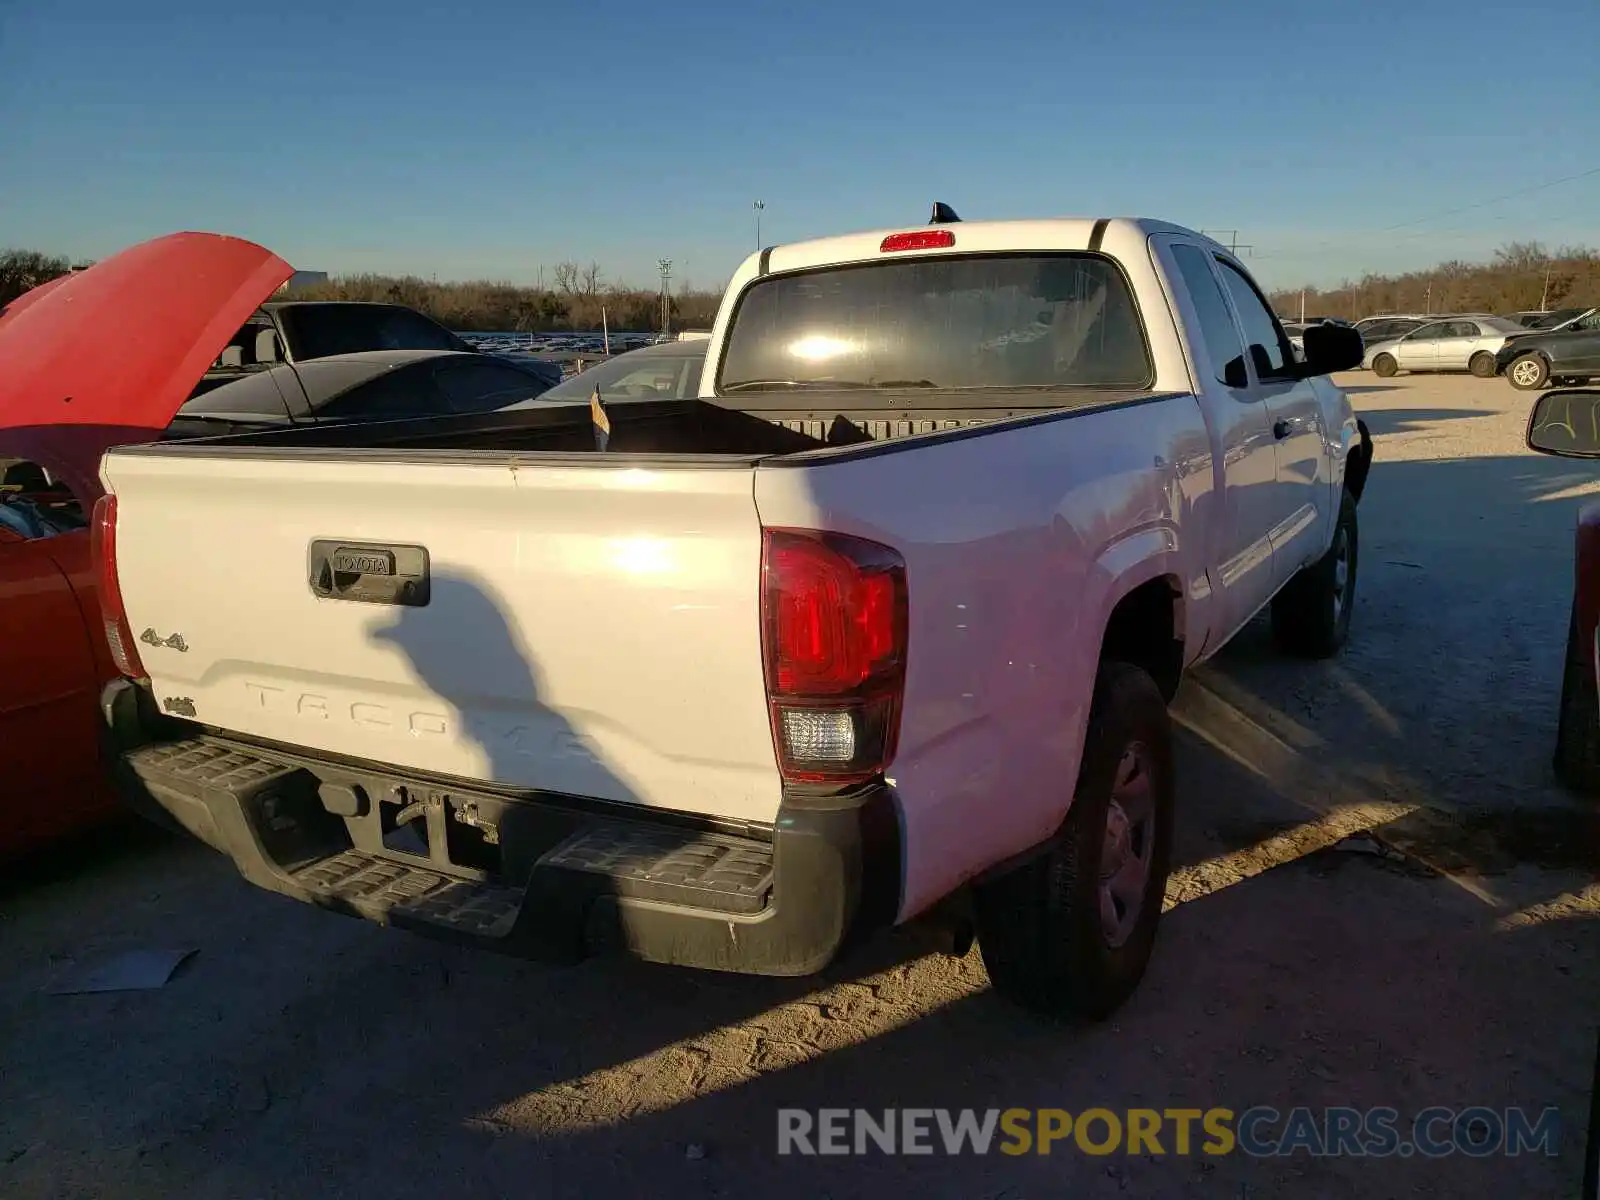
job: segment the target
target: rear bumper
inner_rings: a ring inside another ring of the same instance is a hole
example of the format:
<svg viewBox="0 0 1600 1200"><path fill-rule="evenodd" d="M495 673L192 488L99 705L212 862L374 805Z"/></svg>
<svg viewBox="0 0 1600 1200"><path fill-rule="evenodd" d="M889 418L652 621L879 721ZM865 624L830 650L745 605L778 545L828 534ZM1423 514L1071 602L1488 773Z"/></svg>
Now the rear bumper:
<svg viewBox="0 0 1600 1200"><path fill-rule="evenodd" d="M706 828L688 814L660 814L567 796L505 793L211 735L158 716L142 688L122 679L107 686L101 701L116 779L129 804L152 820L181 827L231 858L246 880L301 901L440 939L546 961L569 962L618 949L655 962L756 974L805 975L821 969L861 935L893 922L900 891L899 825L890 791L881 785L843 797L786 797L771 832Z"/></svg>

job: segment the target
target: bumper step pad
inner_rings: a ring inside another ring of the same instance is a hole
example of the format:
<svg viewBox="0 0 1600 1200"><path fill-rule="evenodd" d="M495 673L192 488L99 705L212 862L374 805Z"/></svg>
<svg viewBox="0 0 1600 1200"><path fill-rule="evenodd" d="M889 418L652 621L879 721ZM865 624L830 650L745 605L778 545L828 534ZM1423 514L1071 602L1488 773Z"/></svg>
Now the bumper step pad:
<svg viewBox="0 0 1600 1200"><path fill-rule="evenodd" d="M759 913L766 905L773 881L773 856L770 844L698 831L616 824L594 825L575 834L540 858L538 866L607 877L614 894L742 915Z"/></svg>
<svg viewBox="0 0 1600 1200"><path fill-rule="evenodd" d="M519 913L523 897L520 889L457 879L434 871L351 849L293 872L292 878L318 902L346 905L367 918L386 922L398 915L480 937L500 937L509 932Z"/></svg>
<svg viewBox="0 0 1600 1200"><path fill-rule="evenodd" d="M146 746L125 756L127 764L142 777L156 782L185 784L238 794L256 790L293 774L294 768L206 738Z"/></svg>

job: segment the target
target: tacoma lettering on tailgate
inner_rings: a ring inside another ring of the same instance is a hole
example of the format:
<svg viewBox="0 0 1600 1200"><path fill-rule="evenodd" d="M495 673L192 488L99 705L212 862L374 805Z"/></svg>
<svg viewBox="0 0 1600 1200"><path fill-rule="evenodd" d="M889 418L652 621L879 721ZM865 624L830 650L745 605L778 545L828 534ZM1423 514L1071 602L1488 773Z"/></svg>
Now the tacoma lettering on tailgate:
<svg viewBox="0 0 1600 1200"><path fill-rule="evenodd" d="M286 689L246 681L244 685L260 707L275 712L322 720L340 716L358 725L380 729L399 728L417 736L437 737L448 736L450 720L442 714L422 711L403 713L386 706L365 701L342 704L320 694L291 692Z"/></svg>
<svg viewBox="0 0 1600 1200"><path fill-rule="evenodd" d="M259 707L272 712L317 720L343 719L372 730L400 730L415 736L432 738L454 736L452 719L443 714L423 711L405 712L368 701L341 703L321 694L294 692L284 688L246 681L244 685ZM483 720L471 722L467 733L482 745L519 756L544 760L577 760L597 764L601 763L596 750L582 735L558 722L545 726L486 716Z"/></svg>

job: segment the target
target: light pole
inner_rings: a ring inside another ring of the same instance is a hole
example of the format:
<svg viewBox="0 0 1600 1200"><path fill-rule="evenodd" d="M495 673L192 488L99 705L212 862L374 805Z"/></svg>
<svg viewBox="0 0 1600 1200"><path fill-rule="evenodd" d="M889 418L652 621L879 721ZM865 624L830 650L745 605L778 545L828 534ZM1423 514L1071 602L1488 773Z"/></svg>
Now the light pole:
<svg viewBox="0 0 1600 1200"><path fill-rule="evenodd" d="M662 259L657 261L661 279L662 323L661 327L663 336L668 333L670 317L669 300L669 283L672 264L670 259Z"/></svg>
<svg viewBox="0 0 1600 1200"><path fill-rule="evenodd" d="M753 205L756 249L758 253L761 249L761 217L765 207L764 200L754 200Z"/></svg>

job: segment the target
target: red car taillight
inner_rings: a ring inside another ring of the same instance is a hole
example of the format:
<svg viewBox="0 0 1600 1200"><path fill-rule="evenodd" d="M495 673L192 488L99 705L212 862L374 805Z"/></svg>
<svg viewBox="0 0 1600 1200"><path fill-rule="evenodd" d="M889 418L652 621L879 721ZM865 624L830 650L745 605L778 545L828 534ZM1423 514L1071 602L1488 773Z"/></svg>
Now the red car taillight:
<svg viewBox="0 0 1600 1200"><path fill-rule="evenodd" d="M907 661L908 599L904 558L889 547L851 536L809 530L769 529L764 531L762 597L763 651L773 734L780 772L786 782L842 785L864 781L882 772L893 759L897 744Z"/></svg>
<svg viewBox="0 0 1600 1200"><path fill-rule="evenodd" d="M104 631L113 662L123 675L132 678L145 678L145 673L127 619L116 571L116 529L117 501L113 494L105 494L96 502L91 523L91 554L97 570L99 599Z"/></svg>

